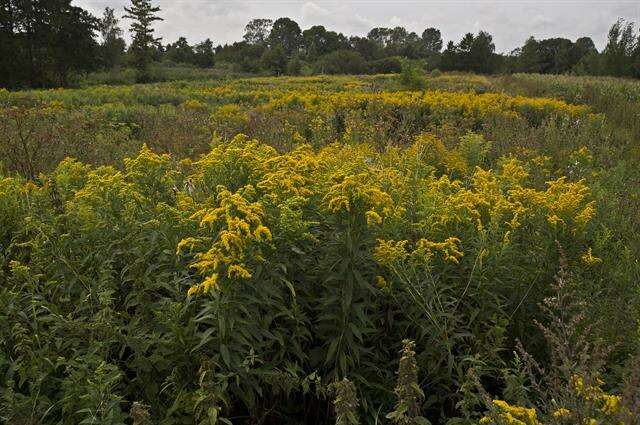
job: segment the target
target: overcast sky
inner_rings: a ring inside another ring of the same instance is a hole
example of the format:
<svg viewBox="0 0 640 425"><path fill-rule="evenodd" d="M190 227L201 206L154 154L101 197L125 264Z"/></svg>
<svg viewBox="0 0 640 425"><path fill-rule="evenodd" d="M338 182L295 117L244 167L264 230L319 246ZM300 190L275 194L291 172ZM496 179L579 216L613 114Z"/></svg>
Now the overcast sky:
<svg viewBox="0 0 640 425"><path fill-rule="evenodd" d="M400 25L421 35L422 29L433 26L441 30L445 44L449 40L458 41L464 33L485 30L493 35L498 52L507 52L521 45L531 35L540 38L556 36L574 39L583 36L591 36L600 50L604 45L608 29L615 20L622 18L640 24L640 0L612 1L575 0L571 1L540 0L536 1L500 0L433 1L429 0L397 1L367 0L319 0L309 1L287 0L273 1L261 0L247 1L225 0L153 0L162 10L160 15L165 21L156 23L157 34L163 38L163 43L173 42L180 36L185 36L191 44L210 37L216 45L241 40L245 24L252 18L276 18L286 16L296 21L303 30L313 25L323 25L328 29L342 32L346 35L365 35L371 28L381 26L391 27ZM73 4L84 7L99 17L105 6L111 6L121 15L129 0L73 0ZM120 23L124 30L128 29L128 21Z"/></svg>

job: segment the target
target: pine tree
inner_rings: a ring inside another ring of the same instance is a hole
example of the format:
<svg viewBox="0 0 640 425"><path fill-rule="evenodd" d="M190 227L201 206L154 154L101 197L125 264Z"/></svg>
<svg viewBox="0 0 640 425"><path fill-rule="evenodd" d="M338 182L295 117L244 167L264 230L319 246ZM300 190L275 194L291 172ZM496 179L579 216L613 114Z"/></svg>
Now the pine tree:
<svg viewBox="0 0 640 425"><path fill-rule="evenodd" d="M102 43L100 47L102 64L105 68L110 68L120 63L122 59L126 45L124 40L122 37L122 31L118 25L118 20L115 16L114 9L107 6L104 11L103 16L99 24L99 29L102 39Z"/></svg>
<svg viewBox="0 0 640 425"><path fill-rule="evenodd" d="M161 38L155 38L153 34L154 30L151 25L155 21L160 21L164 20L155 14L160 11L160 7L152 7L150 0L132 0L132 8L124 8L127 14L123 17L133 21L130 27L132 34L132 42L130 49L133 56L133 63L138 73L138 82L146 82L149 78L149 65L153 58L153 49L160 43Z"/></svg>

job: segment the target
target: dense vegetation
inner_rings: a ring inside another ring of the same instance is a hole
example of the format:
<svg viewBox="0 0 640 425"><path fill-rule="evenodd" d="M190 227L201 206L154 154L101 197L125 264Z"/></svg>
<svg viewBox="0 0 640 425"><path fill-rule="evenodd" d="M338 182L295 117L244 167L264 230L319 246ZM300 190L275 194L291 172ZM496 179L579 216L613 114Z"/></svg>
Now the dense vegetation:
<svg viewBox="0 0 640 425"><path fill-rule="evenodd" d="M243 40L229 44L215 46L211 38L191 45L184 36L166 44L154 32L154 22L161 20L162 11L149 0L131 0L131 5L120 12L108 7L99 19L81 8L71 5L71 0L5 0L0 5L0 87L12 88L73 86L97 84L118 84L185 79L209 79L216 75L257 74L262 75L367 74L398 73L405 67L416 67L423 71L459 71L489 74L533 73L554 74L603 75L640 78L640 34L634 27L634 23L620 19L610 27L606 46L599 53L591 37L581 37L574 41L559 37L537 40L531 36L521 47L507 53L497 53L492 35L485 31L465 34L459 42L452 40L445 44L440 30L430 27L416 33L400 26L392 28L380 27L371 29L366 36L350 36L316 25L304 30L291 18L267 19L253 19L246 25ZM131 42L127 47L118 17L122 13L129 24Z"/></svg>
<svg viewBox="0 0 640 425"><path fill-rule="evenodd" d="M0 404L0 420L11 424L376 423L638 424L640 255L638 211L640 207L640 83L620 80L519 74L499 77L410 73L399 76L262 78L0 93Z"/></svg>

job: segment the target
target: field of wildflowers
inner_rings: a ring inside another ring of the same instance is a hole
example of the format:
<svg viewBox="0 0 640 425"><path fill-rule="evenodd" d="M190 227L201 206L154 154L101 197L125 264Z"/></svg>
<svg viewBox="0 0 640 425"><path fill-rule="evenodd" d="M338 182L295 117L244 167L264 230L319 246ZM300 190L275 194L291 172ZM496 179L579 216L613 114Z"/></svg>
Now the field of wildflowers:
<svg viewBox="0 0 640 425"><path fill-rule="evenodd" d="M640 149L637 123L614 116L618 107L603 100L615 86L616 93L632 93L634 83L551 76L485 77L449 74L425 79L423 91L406 90L394 76L262 78L45 91L0 92L0 418L10 424L323 424L387 423L410 424L637 424L640 413L639 265ZM640 111L639 98L625 99L628 117Z"/></svg>

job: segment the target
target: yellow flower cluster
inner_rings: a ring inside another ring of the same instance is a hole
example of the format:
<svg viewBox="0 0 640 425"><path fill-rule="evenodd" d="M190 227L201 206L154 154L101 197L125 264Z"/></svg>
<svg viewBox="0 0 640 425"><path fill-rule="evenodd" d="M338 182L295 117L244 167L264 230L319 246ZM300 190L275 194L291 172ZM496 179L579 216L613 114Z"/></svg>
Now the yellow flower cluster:
<svg viewBox="0 0 640 425"><path fill-rule="evenodd" d="M460 258L464 256L464 253L459 250L458 245L462 241L455 237L450 237L441 242L433 242L426 239L420 239L416 244L416 252L422 253L426 253L425 257L430 257L435 250L441 253L446 261L450 261L457 264Z"/></svg>
<svg viewBox="0 0 640 425"><path fill-rule="evenodd" d="M373 251L373 256L380 265L387 267L393 266L393 265L404 261L409 255L406 246L409 242L406 240L396 241L379 239L378 244Z"/></svg>
<svg viewBox="0 0 640 425"><path fill-rule="evenodd" d="M300 197L304 198L313 195L313 190L311 187L313 183L313 175L319 167L319 162L309 147L304 145L298 147L293 151L286 155L273 155L262 163L263 172L260 181L256 184L257 188L262 190L275 200L280 200L292 197Z"/></svg>
<svg viewBox="0 0 640 425"><path fill-rule="evenodd" d="M109 226L110 217L117 217L124 223L134 220L135 216L141 211L145 198L137 189L135 184L128 179L126 174L109 167L100 167L87 174L86 181L81 189L75 192L73 201L68 206L80 223L78 224L81 228Z"/></svg>
<svg viewBox="0 0 640 425"><path fill-rule="evenodd" d="M629 411L621 406L622 398L619 396L606 393L600 387L605 383L598 378L594 384L587 384L582 377L575 375L570 378L570 388L573 392L581 401L576 408L582 418L584 424L593 425L604 423L628 423L623 419L632 417ZM566 407L557 407L551 414L552 417L558 420L562 423L574 423L570 421L578 422L575 418L576 414Z"/></svg>
<svg viewBox="0 0 640 425"><path fill-rule="evenodd" d="M485 416L480 421L481 424L499 424L520 425L539 425L540 423L537 417L537 412L535 408L528 408L516 406L513 406L502 400L493 400L492 402L497 411L495 416Z"/></svg>
<svg viewBox="0 0 640 425"><path fill-rule="evenodd" d="M566 225L570 219L576 224L583 225L590 221L595 214L595 202L591 201L584 206L584 202L590 192L583 179L577 182L567 182L566 177L562 177L556 180L547 182L548 188L546 192L546 205L549 210L547 218L550 223L556 225Z"/></svg>
<svg viewBox="0 0 640 425"><path fill-rule="evenodd" d="M588 165L593 162L593 155L591 151L586 147L581 147L581 148L571 153L569 157L572 169L573 167L575 171L577 167L583 167Z"/></svg>
<svg viewBox="0 0 640 425"><path fill-rule="evenodd" d="M147 193L155 191L164 192L168 191L175 183L175 178L178 173L173 170L173 165L170 155L166 154L159 155L153 152L144 144L136 158L124 158L125 168L127 172L127 178L136 182L139 187L144 188Z"/></svg>
<svg viewBox="0 0 640 425"><path fill-rule="evenodd" d="M568 409L564 408L560 408L553 412L553 417L558 418L564 418L570 416L571 412Z"/></svg>
<svg viewBox="0 0 640 425"><path fill-rule="evenodd" d="M417 263L426 263L433 257L435 252L440 252L445 261L450 261L457 264L460 258L464 256L463 252L459 250L460 239L454 237L450 237L441 242L434 242L423 238L418 240L415 244L415 249L410 251L406 248L410 241L404 240L397 241L379 239L377 245L372 252L373 256L380 265L391 268L399 264L408 259Z"/></svg>
<svg viewBox="0 0 640 425"><path fill-rule="evenodd" d="M388 284L384 277L378 275L378 276L375 277L375 283L378 288L383 289L387 287L388 285Z"/></svg>
<svg viewBox="0 0 640 425"><path fill-rule="evenodd" d="M125 160L124 172L108 167L90 168L72 160L61 163L54 178L81 228L99 228L109 223L101 217L120 217L124 226L136 217L149 223L160 216L177 220L183 232L176 252L193 254L192 265L204 279L189 290L190 294L201 293L217 287L224 281L250 279L279 241L289 245L294 237L316 242L325 236L320 232L343 231L342 225L357 226L378 265L388 269L403 266L430 267L435 258L453 266L462 262L468 249L488 255L498 255L504 247L516 241L526 243L528 225L556 227L580 238L579 230L593 215L595 208L584 181L570 181L564 178L548 181L546 190L529 186L529 164L511 157L502 159L495 170L470 166L471 151L483 150L483 139L467 137L466 153L447 148L434 136L422 136L408 149L390 148L383 151L365 144L347 145L331 144L316 150L305 144L284 153L241 135L226 143L215 139L211 152L196 161L177 164L169 155L158 155L144 146L137 157ZM592 264L598 260L587 250L586 261ZM453 157L459 157L461 165L454 165ZM374 284L387 287L379 279Z"/></svg>
<svg viewBox="0 0 640 425"><path fill-rule="evenodd" d="M364 211L365 217L369 225L382 224L382 217L386 215L391 215L396 212L391 196L376 186L372 184L372 176L368 173L361 173L357 174L342 176L334 176L339 182L331 186L324 198L327 210L332 213Z"/></svg>
<svg viewBox="0 0 640 425"><path fill-rule="evenodd" d="M497 93L476 94L471 92L451 92L434 90L425 92L385 92L373 93L292 91L272 95L271 100L260 109L264 111L283 109L288 109L296 105L311 113L324 114L337 109L357 109L364 110L368 108L375 109L382 105L419 110L435 111L439 113L460 113L464 116L482 118L492 114L526 114L533 112L540 114L548 114L557 113L572 116L585 116L588 112L588 107L582 106L570 105L562 101L548 98L513 97Z"/></svg>
<svg viewBox="0 0 640 425"><path fill-rule="evenodd" d="M479 232L502 229L504 239L507 243L510 233L521 227L522 221L536 215L544 215L550 224L575 231L582 227L591 220L595 213L595 202L588 202L589 190L584 181L570 182L563 177L555 180L547 181L547 190L537 190L526 186L528 174L523 164L518 160L511 158L503 161L498 172L477 167L470 177L471 185L467 185L461 180L452 180L446 175L436 178L426 178L426 183L430 201L427 205L429 214L423 223L431 230L442 228L456 224L473 224Z"/></svg>
<svg viewBox="0 0 640 425"><path fill-rule="evenodd" d="M324 220L327 214L360 219L379 235L397 225L415 228L415 239L380 238L372 251L374 259L383 267L394 268L407 261L414 265L425 265L438 255L447 263L458 264L464 257L463 245L468 238L494 238L508 245L526 223L536 219L575 232L592 217L596 206L588 200L589 191L584 181L572 182L564 178L548 181L546 190L538 190L527 186L529 165L514 158L504 158L496 171L477 167L471 172L467 165L456 167L443 165L451 162L452 154L434 136L421 136L412 147L405 150L391 148L382 154L365 145L345 146L333 144L316 151L304 144L282 155L272 148L240 136L228 143L216 145L212 152L193 164L193 173L189 178L195 186L193 195L180 198L184 206L208 233L183 240L179 250L188 248L197 252L194 267L208 279L200 286L192 288L191 293L215 287L221 278L247 278L253 275L247 261L259 261L264 252L259 246L272 238L264 223L267 219L281 227L298 228L300 232L306 232L301 210L303 206L316 214L315 219ZM217 189L215 200L193 201L193 197L206 197L215 186L226 183L235 189ZM455 168L462 173L460 180L445 174L440 175L431 167L441 167L442 173ZM282 214L300 223L287 225L274 215ZM436 146L436 156L432 156L431 146ZM213 201L214 207L206 206Z"/></svg>
<svg viewBox="0 0 640 425"><path fill-rule="evenodd" d="M189 99L181 104L182 107L186 109L197 110L205 110L207 107L207 105L200 101L196 99Z"/></svg>
<svg viewBox="0 0 640 425"><path fill-rule="evenodd" d="M254 249L249 253L250 249L261 243L270 241L272 237L270 230L263 225L264 207L259 203L249 202L239 193L232 193L224 188L217 196L218 207L206 208L195 213L191 218L199 220L200 226L211 230L216 235L212 238L186 238L181 241L177 249L179 253L186 249L192 250L203 243L213 242L206 252L198 252L195 256L196 260L191 266L201 274L208 276L205 281L189 289L189 295L207 291L217 286L221 271L225 272L227 278L248 279L252 276L245 263L250 253L253 260L260 260L260 249Z"/></svg>
<svg viewBox="0 0 640 425"><path fill-rule="evenodd" d="M582 263L588 266L593 266L601 263L602 259L593 255L591 246L589 247L587 251L581 256L581 259Z"/></svg>
<svg viewBox="0 0 640 425"><path fill-rule="evenodd" d="M602 403L601 411L607 415L615 415L619 411L620 407L621 397L616 395L603 394L600 399Z"/></svg>
<svg viewBox="0 0 640 425"><path fill-rule="evenodd" d="M620 407L621 397L616 395L609 394L603 391L601 387L604 383L602 380L598 379L595 383L595 385L590 385L585 383L582 377L575 375L571 377L572 387L576 394L588 401L593 402L600 408L600 411L606 415L612 416L618 414L620 411Z"/></svg>
<svg viewBox="0 0 640 425"><path fill-rule="evenodd" d="M22 206L22 193L25 189L18 178L5 177L7 178L0 178L0 238L4 238L11 234L13 226L17 224L18 218L21 214Z"/></svg>
<svg viewBox="0 0 640 425"><path fill-rule="evenodd" d="M228 137L232 136L242 128L247 122L249 118L245 110L240 106L236 104L226 104L219 107L211 116L211 123L214 131Z"/></svg>
<svg viewBox="0 0 640 425"><path fill-rule="evenodd" d="M285 133L293 139L314 144L320 139L326 144L338 139L350 143L355 133L360 140L370 141L369 137L378 135L376 127L387 125L386 117L399 114L409 119L420 119L422 125L430 121L452 120L471 127L494 116L502 116L510 119L540 122L545 118L556 115L577 118L590 117L589 109L582 105L572 105L556 99L513 96L500 93L474 93L470 88L478 84L485 85L482 81L472 82L471 87L459 87L460 91L430 90L420 92L379 90L380 81L373 77L330 77L332 78L262 79L223 81L203 86L171 88L171 94L181 101L180 109L199 112L212 111L211 124L214 132L226 138L232 138L235 134L242 132L258 136L265 141L276 134L282 138ZM101 93L97 88L90 94L95 97L104 96L103 102L121 102L120 98L141 96L123 88L122 92ZM464 164L457 155L449 155L449 165L454 168ZM339 129L333 124L339 115L346 125ZM450 81L438 87L455 89ZM274 124L280 129L267 128ZM465 79L457 75L456 79Z"/></svg>

